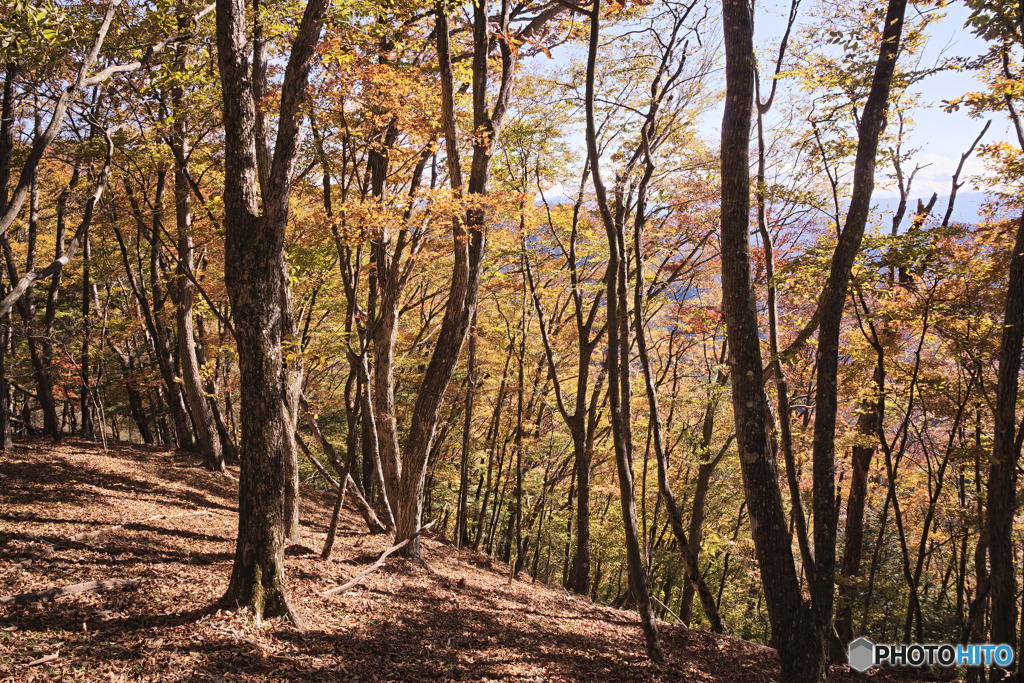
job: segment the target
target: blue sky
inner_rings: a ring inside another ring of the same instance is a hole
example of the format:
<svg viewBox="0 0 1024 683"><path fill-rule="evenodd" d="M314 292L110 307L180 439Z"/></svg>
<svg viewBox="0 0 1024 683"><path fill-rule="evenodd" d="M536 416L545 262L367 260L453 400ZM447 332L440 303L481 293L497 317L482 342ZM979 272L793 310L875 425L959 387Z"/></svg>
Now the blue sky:
<svg viewBox="0 0 1024 683"><path fill-rule="evenodd" d="M938 211L943 211L950 189L951 177L960 159L984 126L985 120L971 118L964 109L956 112L944 112L941 102L983 87L972 72L946 71L931 75L913 86L911 92L920 94L921 105L912 112L914 122L904 149L914 150L910 161L903 166L906 174L919 165L911 190L911 209L918 197L926 198L936 191L940 197ZM975 57L986 51L986 44L964 27L969 12L960 3L952 3L945 11L945 17L930 24L928 43L919 58L918 68L935 67L941 60L956 57ZM755 42L760 55L774 55L783 32L790 5L789 0L760 0L757 5ZM960 179L966 183L961 187L955 219L969 220L975 217L983 197L977 193L971 177L985 174L984 162L975 154L966 163ZM879 164L876 175L875 202L880 212L884 213L894 206L898 192L890 164ZM715 146L719 137L722 109L721 103L702 116L700 125L704 138ZM1007 115L992 114L992 124L982 142L1014 140ZM572 54L581 59L586 52L580 48L563 47L555 51L554 61L536 64L540 69L555 72L564 69ZM797 24L816 20L812 15L814 0L803 0ZM582 129L568 135L569 143L577 147L581 156L585 155ZM718 25L721 4L716 0L708 0L709 17ZM792 79L782 82L776 102L784 102L788 90L796 87ZM721 59L711 79L712 87L723 88ZM559 194L560 188L548 193L549 200ZM783 105L778 103L772 113L777 114ZM913 7L908 8L908 13L919 11Z"/></svg>
<svg viewBox="0 0 1024 683"><path fill-rule="evenodd" d="M972 119L964 110L948 113L942 110L941 102L982 87L973 73L945 71L928 77L913 87L912 92L920 93L923 106L913 112L914 124L907 147L916 150L910 163L905 165L905 172L909 172L916 164L921 166L915 177L911 193L915 196L929 196L934 190L942 200L949 192L952 174L964 153L984 126L985 119ZM945 11L946 16L929 27L930 38L920 60L920 68L935 66L942 58L978 56L986 50L986 44L964 27L969 12L961 3L952 3ZM757 38L759 44L776 46L784 28L790 2L758 2ZM881 198L898 196L898 190L888 168L879 167L876 183L875 197ZM983 142L1012 139L1008 116L996 114ZM969 176L984 174L984 163L974 155L966 164L960 180L968 180L960 192L969 192L974 190ZM915 8L908 7L908 19Z"/></svg>

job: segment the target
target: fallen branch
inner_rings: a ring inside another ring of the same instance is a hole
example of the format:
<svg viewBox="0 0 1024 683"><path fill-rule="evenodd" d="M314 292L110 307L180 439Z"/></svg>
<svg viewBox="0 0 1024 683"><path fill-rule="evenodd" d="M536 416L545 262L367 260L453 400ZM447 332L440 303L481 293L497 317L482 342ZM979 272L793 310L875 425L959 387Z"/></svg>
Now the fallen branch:
<svg viewBox="0 0 1024 683"><path fill-rule="evenodd" d="M24 604L74 595L77 595L99 590L104 591L126 587L135 586L141 583L141 579L107 579L109 580L90 581L69 586L48 588L43 590L0 597L0 605L17 604Z"/></svg>
<svg viewBox="0 0 1024 683"><path fill-rule="evenodd" d="M437 521L433 520L423 526L410 537L386 550L374 564L365 570L356 577L348 582L342 585L324 592L322 595L329 596L346 592L360 583L371 573L383 566L387 557L405 546L411 541L419 536Z"/></svg>
<svg viewBox="0 0 1024 683"><path fill-rule="evenodd" d="M56 550L81 542L92 540L127 527L158 520L207 515L212 513L207 510L198 511L173 515L163 514L123 524L105 527L87 532L82 532L58 541L31 557L7 568L2 575L8 574L23 568L37 560L46 558L54 554Z"/></svg>

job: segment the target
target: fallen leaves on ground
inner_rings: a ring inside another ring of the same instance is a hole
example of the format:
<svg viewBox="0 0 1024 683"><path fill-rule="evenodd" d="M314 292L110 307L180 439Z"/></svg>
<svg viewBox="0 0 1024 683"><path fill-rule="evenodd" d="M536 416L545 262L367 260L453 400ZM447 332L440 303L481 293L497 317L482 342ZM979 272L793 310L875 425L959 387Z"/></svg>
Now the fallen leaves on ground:
<svg viewBox="0 0 1024 683"><path fill-rule="evenodd" d="M258 627L244 611L232 613L208 609L225 591L231 567L236 529L236 481L200 469L190 457L156 448L116 445L104 453L92 443L70 439L56 446L35 439L22 444L5 459L0 526L0 596L101 579L141 579L137 587L71 596L28 605L0 607L0 681L70 680L121 681L577 681L682 681L735 683L779 681L779 666L775 650L743 640L661 623L667 663L659 667L648 660L635 613L603 607L527 578L510 580L508 567L479 553L461 552L437 536L424 539L425 569L396 556L346 594L326 597L321 594L353 577L391 545L389 536L368 536L358 515L344 511L332 560L324 563L319 556L334 501L324 494L304 490L301 542L285 553L292 600L308 623L301 633L283 620L268 620ZM928 680L905 672L876 671L868 678L836 665L830 681ZM114 525L125 525L96 539L60 544L70 536ZM51 546L55 552L18 567Z"/></svg>

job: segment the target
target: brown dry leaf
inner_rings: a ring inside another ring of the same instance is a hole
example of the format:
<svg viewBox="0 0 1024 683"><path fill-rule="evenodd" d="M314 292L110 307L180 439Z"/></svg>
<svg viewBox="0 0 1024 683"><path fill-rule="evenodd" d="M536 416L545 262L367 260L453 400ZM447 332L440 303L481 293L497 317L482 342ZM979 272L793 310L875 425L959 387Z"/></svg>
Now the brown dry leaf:
<svg viewBox="0 0 1024 683"><path fill-rule="evenodd" d="M358 514L344 510L332 563L323 563L316 554L286 557L290 597L309 627L301 633L282 620L269 620L257 630L246 611L202 614L224 594L230 574L237 530L236 482L201 469L191 457L157 448L113 444L105 454L88 442L70 437L57 446L35 439L5 459L5 530L10 534L0 566L0 594L25 592L95 577L145 579L142 589L70 596L52 604L0 608L0 629L18 633L0 639L0 679L10 675L2 666L62 649L50 671L35 668L11 679L50 678L95 681L141 680L153 682L287 680L331 682L342 680L692 681L702 683L767 683L781 680L775 651L743 640L661 623L667 664L657 668L649 662L635 612L609 609L524 576L510 583L508 566L481 553L462 552L432 536L423 541L428 570L394 557L355 590L329 599L320 595L342 573L355 576L392 544L388 536L369 536ZM335 497L303 489L301 546L322 548ZM126 527L88 543L62 547L18 572L3 575L3 568L36 555L47 542L117 524ZM869 677L874 683L928 680L902 671L880 670ZM169 518L133 525L131 521L208 509L213 515ZM829 680L847 683L865 680L836 665Z"/></svg>
<svg viewBox="0 0 1024 683"><path fill-rule="evenodd" d="M57 651L30 662L25 666L29 667L36 666L56 660L60 657L59 651Z"/></svg>

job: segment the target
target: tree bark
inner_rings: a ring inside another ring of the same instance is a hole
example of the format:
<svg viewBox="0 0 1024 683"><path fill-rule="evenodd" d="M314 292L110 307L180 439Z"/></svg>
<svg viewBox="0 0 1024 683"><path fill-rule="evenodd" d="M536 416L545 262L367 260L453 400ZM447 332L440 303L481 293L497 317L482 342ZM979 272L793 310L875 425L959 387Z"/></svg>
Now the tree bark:
<svg viewBox="0 0 1024 683"><path fill-rule="evenodd" d="M303 109L309 70L327 10L328 0L308 0L287 63L282 88L278 134L262 216L259 212L255 119L256 115L249 60L246 54L247 34L246 8L243 0L217 0L218 65L222 81L225 133L225 278L232 308L239 357L242 432L239 489L239 528L230 584L221 602L226 606L249 605L256 618L286 614L301 625L301 621L288 601L283 564L286 526L287 460L295 455L294 418L288 395L289 370L281 347L288 335L283 293L288 286L284 255L284 242L293 173L302 133Z"/></svg>
<svg viewBox="0 0 1024 683"><path fill-rule="evenodd" d="M1016 409L1024 327L1024 215L1021 215L1010 264L999 358L999 366L996 395L993 451L988 481L987 524L992 605L991 610L991 642L1016 644L1017 611L1012 532L1017 490L1017 467L1020 456L1020 443L1016 438Z"/></svg>
<svg viewBox="0 0 1024 683"><path fill-rule="evenodd" d="M722 196L721 221L721 245L723 308L729 339L733 405L742 476L772 633L772 643L780 653L783 680L797 682L825 681L826 659L822 634L801 595L777 477L777 464L770 445L767 398L764 391L756 297L751 277L749 148L754 78L753 25L749 5L743 0L722 0L726 54L726 99L722 127L721 160Z"/></svg>

